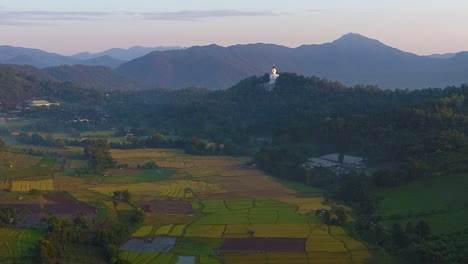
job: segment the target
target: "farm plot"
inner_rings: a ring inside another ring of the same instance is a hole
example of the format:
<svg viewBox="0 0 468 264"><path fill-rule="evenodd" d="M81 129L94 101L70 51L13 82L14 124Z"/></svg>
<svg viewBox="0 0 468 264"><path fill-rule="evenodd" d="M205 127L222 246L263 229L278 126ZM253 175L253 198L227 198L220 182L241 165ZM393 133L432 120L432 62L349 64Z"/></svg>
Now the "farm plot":
<svg viewBox="0 0 468 264"><path fill-rule="evenodd" d="M380 214L386 218L384 223L389 228L395 221L392 216L399 219L400 224L405 226L407 222L417 223L420 220L425 220L431 227L433 234L442 234L451 233L464 230L468 227L468 195L466 195L466 186L468 186L468 173L457 173L448 175L444 177L437 177L423 181L417 182L402 186L393 188L388 188L377 191L378 196L383 198L379 205Z"/></svg>
<svg viewBox="0 0 468 264"><path fill-rule="evenodd" d="M22 229L4 228L0 228L0 238L2 238L0 241L0 263L13 263L12 260L14 259L18 260L24 258L29 258L34 256L34 251L38 241L42 238L42 234L40 232L30 229Z"/></svg>
<svg viewBox="0 0 468 264"><path fill-rule="evenodd" d="M49 193L44 195L44 197L48 200L53 202L53 204L59 204L63 206L64 208L68 207L69 208L65 210L72 210L71 207L76 209L77 210L81 210L86 213L86 212L90 212L94 211L94 208L86 203L75 200L72 196L70 196L65 193L55 192L57 193Z"/></svg>
<svg viewBox="0 0 468 264"><path fill-rule="evenodd" d="M123 251L120 256L123 259L128 261L133 264L151 264L155 263L162 264L174 264L177 258L178 257L171 253L165 252L162 253L158 252L144 253Z"/></svg>
<svg viewBox="0 0 468 264"><path fill-rule="evenodd" d="M168 237L160 237L158 236L151 239L146 239L132 238L128 240L125 244L121 246L121 250L132 252L146 253L157 252L166 252L170 251L173 246L174 246L176 242L176 238Z"/></svg>
<svg viewBox="0 0 468 264"><path fill-rule="evenodd" d="M139 165L149 162L156 162L160 167L169 168L175 168L180 169L193 166L193 165L188 158L186 163L184 157L188 156L184 154L183 150L165 149L153 149L148 148L148 149L119 150L114 149L110 150L113 157L119 164L127 164L131 168L135 168Z"/></svg>
<svg viewBox="0 0 468 264"><path fill-rule="evenodd" d="M37 164L41 159L40 157L28 155L20 153L8 152L0 152L0 167L1 169L5 169L10 168L8 169L14 170L23 169L31 167Z"/></svg>
<svg viewBox="0 0 468 264"><path fill-rule="evenodd" d="M220 257L227 264L282 264L286 263L291 264L306 264L310 263L307 254L303 252L251 252L246 254L234 253L223 253ZM328 264L334 263L333 261Z"/></svg>
<svg viewBox="0 0 468 264"><path fill-rule="evenodd" d="M158 200L138 201L137 204L139 206L146 212L155 212L165 214L182 214L193 215L195 212L192 207L192 203L190 201L182 200L166 200L160 199Z"/></svg>
<svg viewBox="0 0 468 264"><path fill-rule="evenodd" d="M323 199L315 189L312 196L296 197L296 191L284 187L280 182L273 180L261 171L242 166L249 159L245 158L189 156L178 150L143 149L140 150L112 150L119 163L126 163L132 167L145 162L154 161L160 166L174 168L175 172L170 179L155 183L97 184L89 189L107 195L117 190L128 190L133 194L137 204L146 210L143 227L134 234L135 237L147 238L162 236L177 239L176 245L165 256L165 260L156 259L164 253L148 252L126 252L122 255L133 263L176 263L184 257L195 256L198 263L220 263L217 258L223 259L227 263L282 263L319 263L362 263L370 254L368 250L360 251L366 246L350 237L341 229L328 227L312 214L318 209L331 209L323 203ZM223 241L232 243L237 247L234 252L219 251ZM201 213L196 217L184 213L190 210ZM248 252L260 249L264 252ZM187 199L191 199L191 208Z"/></svg>
<svg viewBox="0 0 468 264"><path fill-rule="evenodd" d="M300 215L296 213L298 207L286 204L269 199L257 199L255 200L210 200L201 202L203 214L194 224L231 224L235 225L240 224L266 224L289 223L307 223L309 216Z"/></svg>
<svg viewBox="0 0 468 264"><path fill-rule="evenodd" d="M136 165L148 162L155 162L161 167L178 169L177 175L184 177L189 176L203 181L207 183L223 186L224 192L202 192L197 194L198 198L203 200L214 199L235 199L258 198L262 197L267 198L293 195L296 192L287 188L278 182L273 180L260 170L244 168L243 164L249 159L244 157L239 157L217 156L211 157L186 155L182 150L166 149L136 149L134 150L111 150L113 156L120 164L127 164L134 169Z"/></svg>
<svg viewBox="0 0 468 264"><path fill-rule="evenodd" d="M29 193L24 195L16 193L10 192L0 191L0 205L5 204L37 204L40 200L40 194L33 194Z"/></svg>
<svg viewBox="0 0 468 264"><path fill-rule="evenodd" d="M222 237L226 227L225 225L191 225L186 229L185 233L185 237L210 238L220 238Z"/></svg>
<svg viewBox="0 0 468 264"><path fill-rule="evenodd" d="M154 227L152 226L143 226L137 230L132 236L132 237L137 238L143 238L148 237L152 235L153 235L153 231Z"/></svg>
<svg viewBox="0 0 468 264"><path fill-rule="evenodd" d="M101 184L95 187L91 188L91 190L108 195L112 195L113 192L119 190L127 190L136 196L151 197L162 197L185 198L192 198L194 194L209 193L221 193L225 192L221 186L216 184L212 184L200 181L186 180L169 180L167 181L163 181L156 183L142 183L122 185L112 184Z"/></svg>
<svg viewBox="0 0 468 264"><path fill-rule="evenodd" d="M174 215L170 214L150 213L145 213L145 217L144 220L143 225L150 225L154 226L157 225L180 224L188 224L192 222L196 219L196 216L192 215Z"/></svg>
<svg viewBox="0 0 468 264"><path fill-rule="evenodd" d="M3 179L14 179L35 178L45 176L50 176L58 170L58 163L56 158L52 157L45 157L35 164L30 166L26 161L27 167L21 167L17 168L13 166L14 167L4 167L0 168L0 177ZM32 156L24 155L28 159ZM38 157L34 157L34 159Z"/></svg>
<svg viewBox="0 0 468 264"><path fill-rule="evenodd" d="M97 183L122 184L144 183L149 182L154 182L161 181L167 179L173 175L174 171L169 169L163 168L159 168L157 169L114 169L110 170L109 176L104 177L98 176L90 178L91 181Z"/></svg>
<svg viewBox="0 0 468 264"><path fill-rule="evenodd" d="M284 203L291 204L295 205L299 207L298 212L302 214L315 213L316 210L324 209L329 210L331 210L331 207L323 204L324 200L324 197L300 198L292 196L288 196L290 197L281 197L276 199Z"/></svg>
<svg viewBox="0 0 468 264"><path fill-rule="evenodd" d="M47 179L49 180L33 181L12 181L12 184L11 191L18 192L27 192L34 189L34 190L49 191L53 191L54 189L54 179Z"/></svg>
<svg viewBox="0 0 468 264"><path fill-rule="evenodd" d="M228 238L230 239L225 239L223 244L220 249L222 251L237 251L250 252L275 251L292 252L296 251L303 252L305 251L305 245L306 239L282 238Z"/></svg>
<svg viewBox="0 0 468 264"><path fill-rule="evenodd" d="M87 161L85 160L67 159L65 167L65 169L82 168L86 167L87 165Z"/></svg>

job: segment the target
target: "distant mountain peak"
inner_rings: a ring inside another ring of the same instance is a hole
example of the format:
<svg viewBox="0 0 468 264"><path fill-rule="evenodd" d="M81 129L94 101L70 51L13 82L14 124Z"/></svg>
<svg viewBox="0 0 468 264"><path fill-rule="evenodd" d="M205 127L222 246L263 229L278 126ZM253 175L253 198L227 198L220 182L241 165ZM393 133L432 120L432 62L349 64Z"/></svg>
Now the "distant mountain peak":
<svg viewBox="0 0 468 264"><path fill-rule="evenodd" d="M365 36L355 33L349 33L344 35L338 39L332 42L333 45L337 45L356 46L361 45L359 46L366 45L385 45L379 41L375 39L369 38Z"/></svg>

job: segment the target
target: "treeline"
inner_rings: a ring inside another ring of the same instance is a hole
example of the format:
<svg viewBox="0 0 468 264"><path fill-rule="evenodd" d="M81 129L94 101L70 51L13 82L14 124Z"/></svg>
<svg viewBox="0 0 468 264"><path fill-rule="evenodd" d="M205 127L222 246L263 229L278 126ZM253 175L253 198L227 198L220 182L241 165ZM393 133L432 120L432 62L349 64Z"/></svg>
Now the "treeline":
<svg viewBox="0 0 468 264"><path fill-rule="evenodd" d="M315 131L310 133L315 136L307 141L315 147L304 149L303 144L274 144L261 150L256 156L256 160L261 168L279 177L290 179L321 186L329 185L333 183L325 170L309 170L302 166L308 156L324 153L321 144L329 145L333 142L336 146L329 151L358 153L367 158L370 165L382 162L388 162L396 164L393 169L380 170L371 177L376 185L382 187L390 187L405 184L412 181L449 173L468 171L468 141L466 137L468 130L468 85L457 90L458 94L422 104L411 106L404 106L391 110L378 112L364 117L355 117L339 118L321 123ZM285 173L285 171L296 171L292 174ZM301 133L301 129L297 128L296 133Z"/></svg>
<svg viewBox="0 0 468 264"><path fill-rule="evenodd" d="M48 135L44 137L37 133L30 133L32 134L24 133L19 133L21 134L16 137L17 142L23 144L42 146L49 147L61 148L65 148L66 144L65 140L60 138L55 138L51 135Z"/></svg>
<svg viewBox="0 0 468 264"><path fill-rule="evenodd" d="M38 262L45 264L61 263L62 261L67 259L69 253L84 246L98 248L101 254L101 258L109 263L128 263L120 259L120 252L119 245L125 241L130 236L132 228L141 224L144 215L140 209L136 209L130 218L128 223L124 222L99 221L83 213L78 214L72 218L60 218L55 216L51 216L46 219L47 225L47 233L44 238L40 240L37 248Z"/></svg>

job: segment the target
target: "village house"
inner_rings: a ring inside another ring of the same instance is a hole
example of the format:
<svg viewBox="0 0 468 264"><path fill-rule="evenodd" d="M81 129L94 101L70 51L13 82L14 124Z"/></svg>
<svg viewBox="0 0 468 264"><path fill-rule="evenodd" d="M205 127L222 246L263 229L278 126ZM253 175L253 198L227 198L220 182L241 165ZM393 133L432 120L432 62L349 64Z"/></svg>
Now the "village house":
<svg viewBox="0 0 468 264"><path fill-rule="evenodd" d="M31 101L27 101L26 104L29 107L41 107L46 106L44 107L49 107L53 105L57 105L55 106L61 105L58 103L52 103L46 100L29 100Z"/></svg>
<svg viewBox="0 0 468 264"><path fill-rule="evenodd" d="M345 173L352 171L363 172L367 172L367 166L365 162L364 158L336 153L333 153L322 156L309 158L305 166L312 168L327 168L338 174Z"/></svg>

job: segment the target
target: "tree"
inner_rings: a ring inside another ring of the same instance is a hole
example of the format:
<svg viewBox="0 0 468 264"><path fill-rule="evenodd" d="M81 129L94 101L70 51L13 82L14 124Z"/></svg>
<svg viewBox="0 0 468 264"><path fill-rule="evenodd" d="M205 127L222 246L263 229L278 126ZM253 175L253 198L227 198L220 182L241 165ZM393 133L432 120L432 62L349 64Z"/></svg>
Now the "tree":
<svg viewBox="0 0 468 264"><path fill-rule="evenodd" d="M52 264L57 263L57 259L59 255L59 251L56 245L51 241L46 239L42 239L39 243L39 255L41 262L41 264Z"/></svg>
<svg viewBox="0 0 468 264"><path fill-rule="evenodd" d="M426 238L430 236L431 234L431 230L429 225L424 220L420 220L417 225L416 225L414 229L414 233L418 235L422 238Z"/></svg>
<svg viewBox="0 0 468 264"><path fill-rule="evenodd" d="M143 222L144 218L145 215L143 210L141 208L137 208L137 210L136 210L134 215L132 217L132 222L136 224L141 224L139 223Z"/></svg>
<svg viewBox="0 0 468 264"><path fill-rule="evenodd" d="M385 241L386 238L384 230L381 225L376 225L375 228L375 240L377 244L378 245L382 245Z"/></svg>
<svg viewBox="0 0 468 264"><path fill-rule="evenodd" d="M132 197L131 193L127 190L122 190L124 191L115 191L113 192L114 198L114 200L119 201L123 201L130 202L132 201ZM118 206L118 203L117 204Z"/></svg>
<svg viewBox="0 0 468 264"><path fill-rule="evenodd" d="M347 219L348 218L346 214L344 209L341 207L339 207L335 209L334 212L337 217L337 225L342 225Z"/></svg>
<svg viewBox="0 0 468 264"><path fill-rule="evenodd" d="M406 226L406 230L405 230L407 235L409 235L413 234L414 230L413 226L411 222L408 222Z"/></svg>
<svg viewBox="0 0 468 264"><path fill-rule="evenodd" d="M406 246L407 242L407 238L404 232L399 223L394 223L392 227L392 237L394 242L397 246L402 247Z"/></svg>
<svg viewBox="0 0 468 264"><path fill-rule="evenodd" d="M74 219L73 221L74 223L75 224L81 228L84 229L88 228L89 225L87 216L86 215L84 212L80 212Z"/></svg>
<svg viewBox="0 0 468 264"><path fill-rule="evenodd" d="M96 139L90 141L88 145L84 149L84 154L88 160L88 166L99 171L115 167L116 163L112 157L110 151L110 147L107 141L100 139Z"/></svg>
<svg viewBox="0 0 468 264"><path fill-rule="evenodd" d="M17 212L15 208L7 207L8 208L4 208L0 209L0 226L4 226L9 225L16 223L17 219Z"/></svg>

